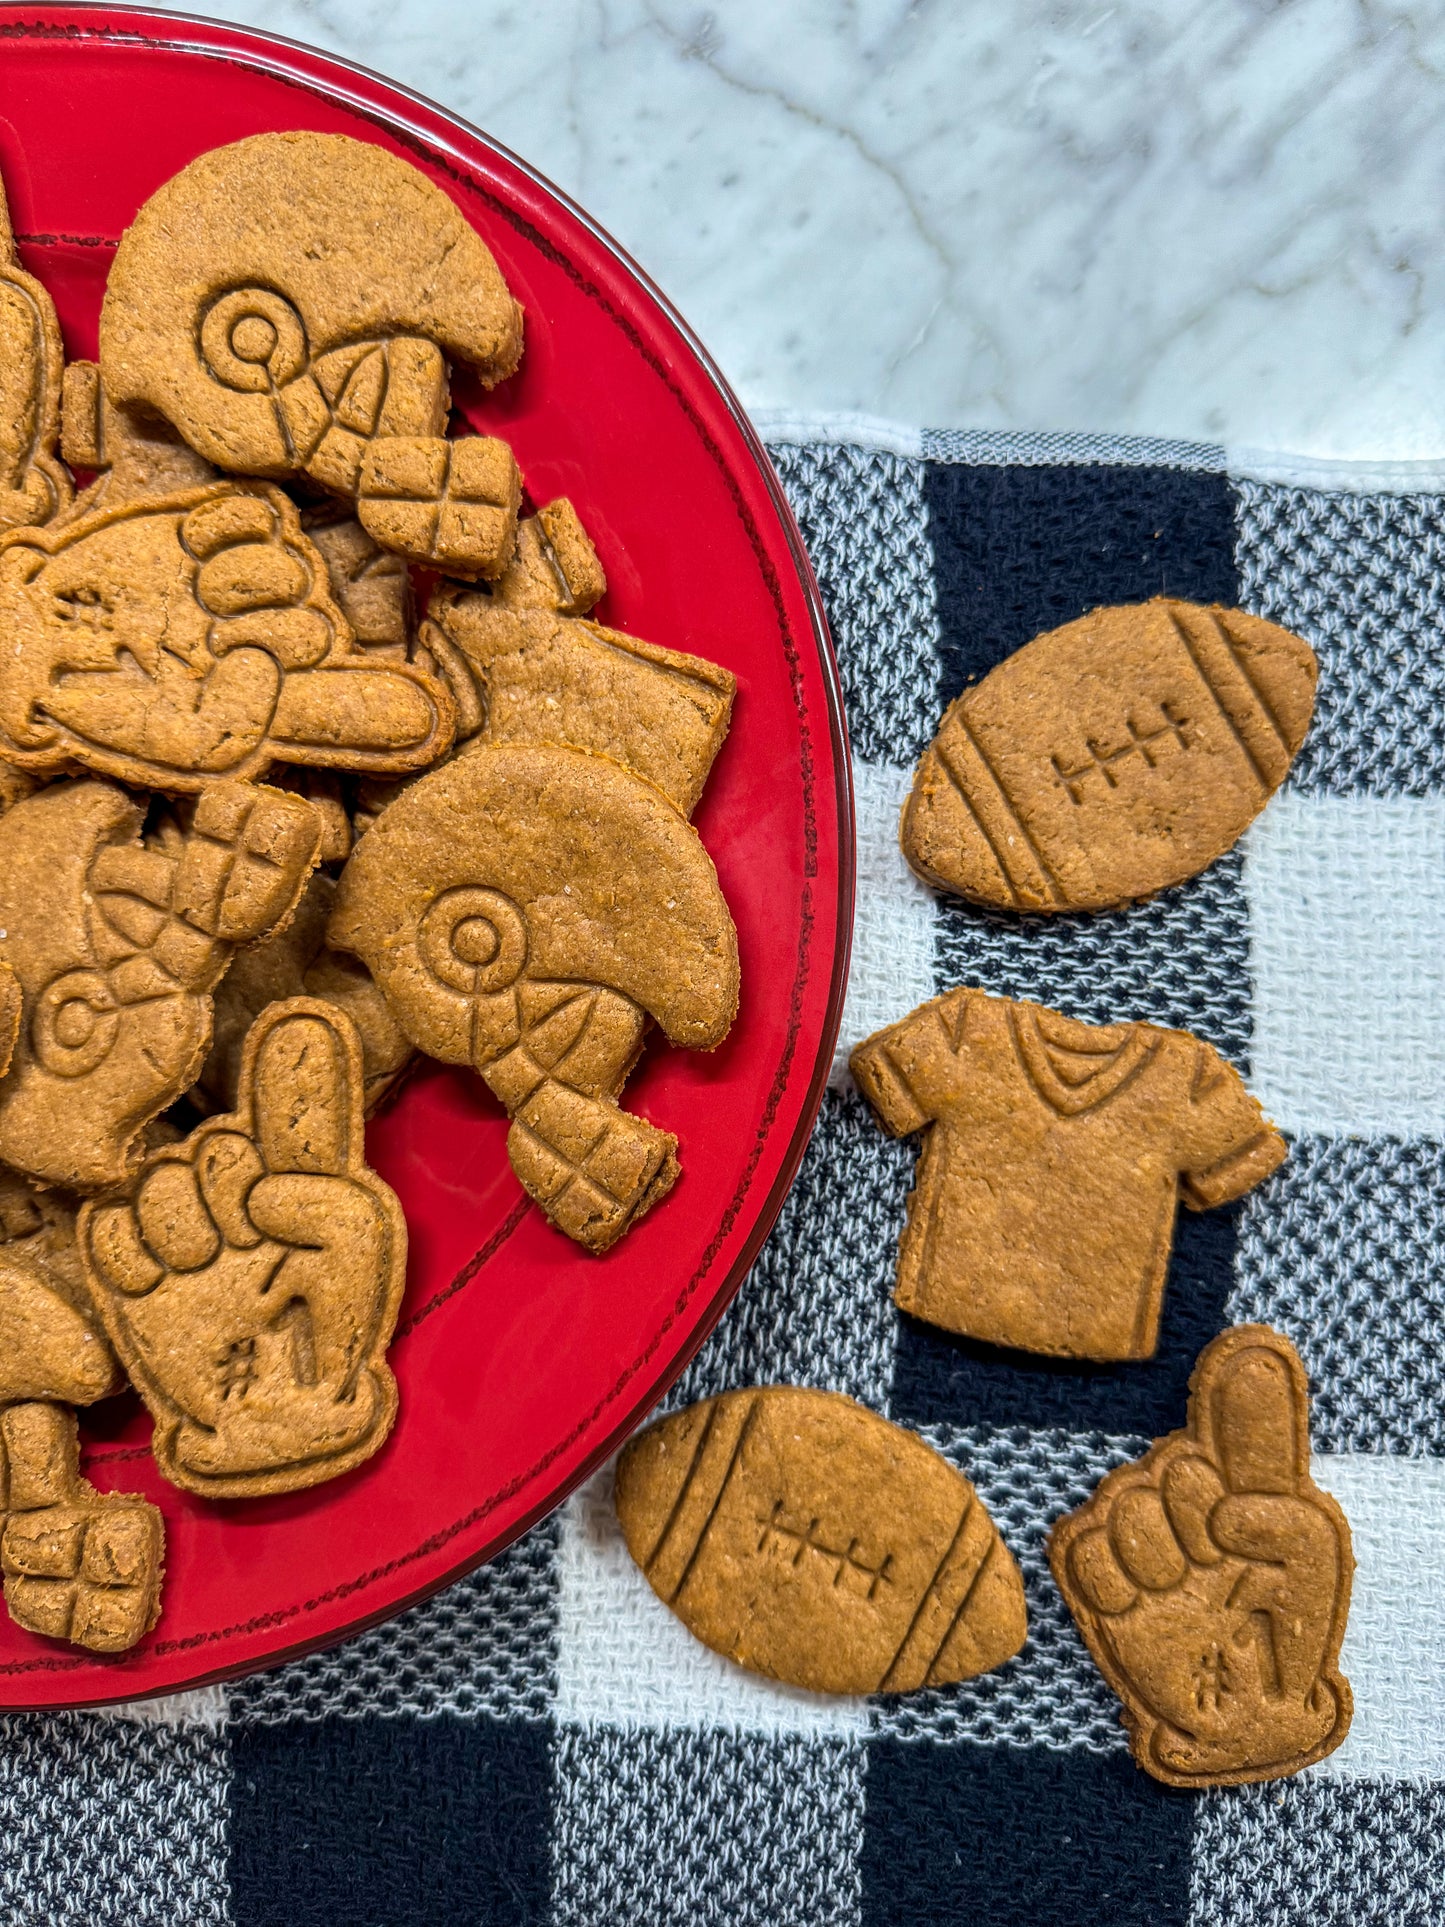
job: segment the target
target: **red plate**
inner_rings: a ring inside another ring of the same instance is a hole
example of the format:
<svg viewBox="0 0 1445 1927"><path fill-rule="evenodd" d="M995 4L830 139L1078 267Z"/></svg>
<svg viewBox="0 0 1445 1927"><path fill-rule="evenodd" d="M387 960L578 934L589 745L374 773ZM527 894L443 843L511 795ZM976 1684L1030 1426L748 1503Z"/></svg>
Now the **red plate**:
<svg viewBox="0 0 1445 1927"><path fill-rule="evenodd" d="M601 618L632 633L726 663L740 680L734 725L696 819L738 922L743 1010L729 1040L711 1057L650 1047L628 1103L679 1134L683 1176L672 1196L605 1258L587 1258L529 1208L505 1160L505 1118L476 1078L434 1065L420 1070L368 1132L372 1162L401 1195L412 1234L408 1290L392 1354L402 1415L389 1445L364 1469L306 1495L220 1506L193 1499L160 1481L148 1451L149 1421L128 1398L83 1415L86 1471L99 1488L144 1492L164 1511L169 1550L163 1616L154 1634L123 1659L97 1660L0 1624L0 1705L59 1708L172 1690L275 1663L387 1616L488 1558L557 1503L633 1426L694 1352L754 1258L795 1171L820 1098L840 1014L852 901L851 797L837 680L815 587L793 522L765 456L717 371L669 305L589 219L504 150L427 102L311 50L219 25L110 7L0 7L0 159L23 261L55 294L69 353L93 356L103 282L117 239L145 197L201 150L265 129L343 131L401 152L450 194L492 248L528 319L522 372L489 397L460 383L458 400L476 426L509 439L534 502L569 494L595 538L611 583Z"/></svg>

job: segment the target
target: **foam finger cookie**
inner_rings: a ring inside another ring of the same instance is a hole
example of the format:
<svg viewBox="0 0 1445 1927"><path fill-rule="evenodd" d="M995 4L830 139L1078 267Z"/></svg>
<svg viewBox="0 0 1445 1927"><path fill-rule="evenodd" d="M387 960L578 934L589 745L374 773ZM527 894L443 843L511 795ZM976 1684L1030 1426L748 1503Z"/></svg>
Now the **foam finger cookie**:
<svg viewBox="0 0 1445 1927"><path fill-rule="evenodd" d="M393 772L425 767L449 746L454 728L450 701L442 687L411 665L373 662L359 649L329 591L326 565L302 532L296 509L278 489L220 482L173 496L119 503L52 529L12 532L0 548L0 753L20 768L43 773L79 764L133 785L188 792L220 777L251 781L276 761Z"/></svg>
<svg viewBox="0 0 1445 1927"><path fill-rule="evenodd" d="M248 1033L235 1112L207 1121L183 1143L151 1156L124 1199L93 1203L80 1214L80 1239L90 1289L112 1342L156 1422L152 1448L167 1479L216 1498L252 1497L313 1486L360 1465L386 1441L397 1414L396 1384L385 1360L404 1285L407 1239L400 1203L364 1161L361 1043L347 1017L326 1003L302 998L269 1006Z"/></svg>

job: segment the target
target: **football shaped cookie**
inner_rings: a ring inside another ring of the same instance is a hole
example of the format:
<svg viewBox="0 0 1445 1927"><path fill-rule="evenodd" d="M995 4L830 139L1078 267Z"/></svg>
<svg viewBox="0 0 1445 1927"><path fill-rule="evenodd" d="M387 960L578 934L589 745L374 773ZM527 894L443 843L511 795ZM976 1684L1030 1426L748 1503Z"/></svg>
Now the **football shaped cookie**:
<svg viewBox="0 0 1445 1927"><path fill-rule="evenodd" d="M1287 630L1245 612L1160 598L1138 605L1099 609L1027 644L951 705L918 769L900 836L907 860L927 881L987 907L1036 913L1100 909L1143 898L1197 874L1232 846L1281 784L1303 740L1312 712L1319 665L1307 643Z"/></svg>
<svg viewBox="0 0 1445 1927"><path fill-rule="evenodd" d="M616 1508L628 1547L653 1588L701 1642L748 1669L797 1686L833 1693L895 1692L959 1681L999 1666L1021 1649L1028 1625L1019 1569L970 1483L921 1439L838 1394L776 1385L707 1399L649 1428L624 1450L617 1467Z"/></svg>

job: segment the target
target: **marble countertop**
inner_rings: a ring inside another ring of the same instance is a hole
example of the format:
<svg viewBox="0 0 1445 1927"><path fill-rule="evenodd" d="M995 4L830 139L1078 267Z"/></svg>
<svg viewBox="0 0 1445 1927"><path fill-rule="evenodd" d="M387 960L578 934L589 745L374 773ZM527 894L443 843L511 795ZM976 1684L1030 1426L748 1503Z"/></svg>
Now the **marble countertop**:
<svg viewBox="0 0 1445 1927"><path fill-rule="evenodd" d="M715 10L655 0L212 0L206 11L336 51L429 95L499 138L575 197L642 263L690 319L753 411L848 411L921 426L1140 432L1327 457L1439 461L1445 448L1445 10L1378 0L1137 0L1064 8L1052 1L740 0Z"/></svg>

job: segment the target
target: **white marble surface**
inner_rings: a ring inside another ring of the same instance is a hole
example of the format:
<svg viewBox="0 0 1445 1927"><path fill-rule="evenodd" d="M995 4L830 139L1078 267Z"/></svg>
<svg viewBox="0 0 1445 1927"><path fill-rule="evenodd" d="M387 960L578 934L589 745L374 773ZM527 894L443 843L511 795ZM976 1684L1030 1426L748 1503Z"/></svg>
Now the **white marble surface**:
<svg viewBox="0 0 1445 1927"><path fill-rule="evenodd" d="M336 50L425 92L493 133L573 194L644 263L708 341L749 407L855 411L930 426L1076 428L1174 435L1330 456L1418 459L1445 456L1445 8L1377 0L1095 0L1074 7L1041 0L736 0L713 11L664 0L212 0L225 17Z"/></svg>

